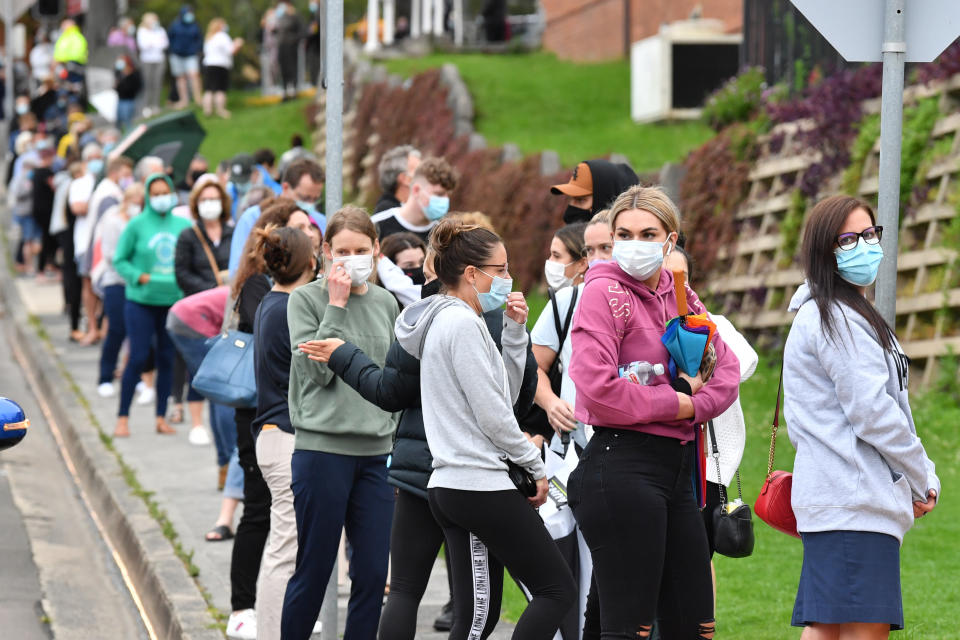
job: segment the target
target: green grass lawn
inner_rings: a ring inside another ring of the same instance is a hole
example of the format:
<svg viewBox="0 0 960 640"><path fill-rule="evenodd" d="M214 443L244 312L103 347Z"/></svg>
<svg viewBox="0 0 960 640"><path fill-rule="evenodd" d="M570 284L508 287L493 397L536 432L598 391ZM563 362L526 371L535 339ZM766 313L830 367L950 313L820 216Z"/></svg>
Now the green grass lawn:
<svg viewBox="0 0 960 640"><path fill-rule="evenodd" d="M586 64L559 61L554 55L542 52L529 54L437 54L421 58L392 60L385 63L391 72L409 75L450 62L456 64L473 97L476 114L475 127L491 144L516 143L526 154L548 149L558 152L564 165L571 167L580 161L616 152L626 155L637 171L658 170L666 161L679 161L691 150L713 136L712 131L700 122L684 122L638 125L629 116L629 65L626 61Z"/></svg>
<svg viewBox="0 0 960 640"><path fill-rule="evenodd" d="M241 152L251 153L260 148L270 148L278 156L288 149L291 136L295 133L302 134L307 149L312 147L312 126L308 126L304 114L304 109L310 101L307 97L280 104L250 105L246 101L259 95L259 91L238 91L228 94L228 108L233 114L227 121L216 117L206 118L200 109L196 109L197 117L207 134L199 152L206 156L212 169L222 160L228 159Z"/></svg>
<svg viewBox="0 0 960 640"><path fill-rule="evenodd" d="M918 522L907 535L901 554L901 564L906 630L893 636L902 639L956 638L955 612L960 610L960 554L957 542L960 538L960 502L952 500L960 489L960 439L955 425L960 424L960 405L947 394L928 392L913 396L914 419L929 455L935 461L943 487L943 499L932 513ZM715 555L718 588L716 617L719 635L740 640L768 640L772 638L799 638L799 630L790 628L790 620L802 558L801 542L768 528L755 517L756 548L752 557L737 560ZM753 504L765 475L769 443L769 427L776 395L779 361L776 356L762 357L756 374L741 387L741 401L747 425L747 443L741 468L745 501ZM503 617L514 621L524 609L525 600L511 580L507 579L504 589ZM791 470L794 451L783 428L779 440L775 468ZM529 305L542 304L538 297L532 297Z"/></svg>

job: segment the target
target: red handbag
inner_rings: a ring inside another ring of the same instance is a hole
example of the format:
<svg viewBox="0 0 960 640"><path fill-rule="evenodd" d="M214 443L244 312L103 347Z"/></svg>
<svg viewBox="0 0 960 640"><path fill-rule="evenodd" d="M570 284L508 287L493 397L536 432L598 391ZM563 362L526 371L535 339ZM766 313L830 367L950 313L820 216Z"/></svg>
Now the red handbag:
<svg viewBox="0 0 960 640"><path fill-rule="evenodd" d="M791 505L792 481L793 473L781 470L773 471L776 440L779 424L779 420L782 395L782 365L775 411L772 424L771 441L766 478L754 506L754 511L759 518L773 528L786 534L799 538L796 518Z"/></svg>

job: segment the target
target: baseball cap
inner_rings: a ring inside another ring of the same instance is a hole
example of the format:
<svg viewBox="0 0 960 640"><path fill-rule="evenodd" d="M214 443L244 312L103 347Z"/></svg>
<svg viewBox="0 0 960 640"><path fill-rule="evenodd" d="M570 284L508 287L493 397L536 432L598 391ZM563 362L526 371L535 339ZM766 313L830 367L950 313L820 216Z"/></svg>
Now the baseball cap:
<svg viewBox="0 0 960 640"><path fill-rule="evenodd" d="M565 195L573 197L580 197L592 194L593 190L593 184L592 173L589 166L586 162L582 162L577 165L569 182L564 184L551 186L551 192L555 195Z"/></svg>
<svg viewBox="0 0 960 640"><path fill-rule="evenodd" d="M237 154L230 162L230 180L236 183L246 183L250 182L256 162L252 155L248 154Z"/></svg>

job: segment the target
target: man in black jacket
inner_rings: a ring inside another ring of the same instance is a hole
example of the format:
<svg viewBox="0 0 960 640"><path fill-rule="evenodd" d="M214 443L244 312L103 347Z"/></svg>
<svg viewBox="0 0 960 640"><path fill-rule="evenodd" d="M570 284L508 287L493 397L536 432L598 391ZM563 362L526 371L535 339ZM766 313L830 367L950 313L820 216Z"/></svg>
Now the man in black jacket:
<svg viewBox="0 0 960 640"><path fill-rule="evenodd" d="M374 209L375 213L398 207L406 200L409 195L412 178L421 160L421 153L411 145L402 145L393 148L384 153L378 166L379 183L383 192L376 204Z"/></svg>
<svg viewBox="0 0 960 640"><path fill-rule="evenodd" d="M568 224L590 221L594 214L610 207L615 199L628 188L639 183L639 178L628 165L615 163L601 159L580 162L575 168L569 182L551 187L551 192L555 195L565 195L568 199L568 205L563 215L563 223Z"/></svg>

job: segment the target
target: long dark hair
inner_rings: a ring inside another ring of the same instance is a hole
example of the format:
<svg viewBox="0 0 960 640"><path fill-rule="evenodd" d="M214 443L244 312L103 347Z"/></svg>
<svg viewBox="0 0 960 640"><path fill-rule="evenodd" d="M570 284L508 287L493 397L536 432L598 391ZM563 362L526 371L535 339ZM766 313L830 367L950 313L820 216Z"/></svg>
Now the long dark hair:
<svg viewBox="0 0 960 640"><path fill-rule="evenodd" d="M861 315L872 327L883 349L894 353L895 332L888 326L874 306L852 285L839 276L835 253L836 238L850 213L858 209L865 210L875 225L876 219L872 208L862 200L848 196L839 195L826 198L817 203L810 212L803 238L801 253L803 269L813 298L819 309L822 329L827 337L836 341L838 331L835 320L831 313L831 306L836 303L843 303Z"/></svg>

